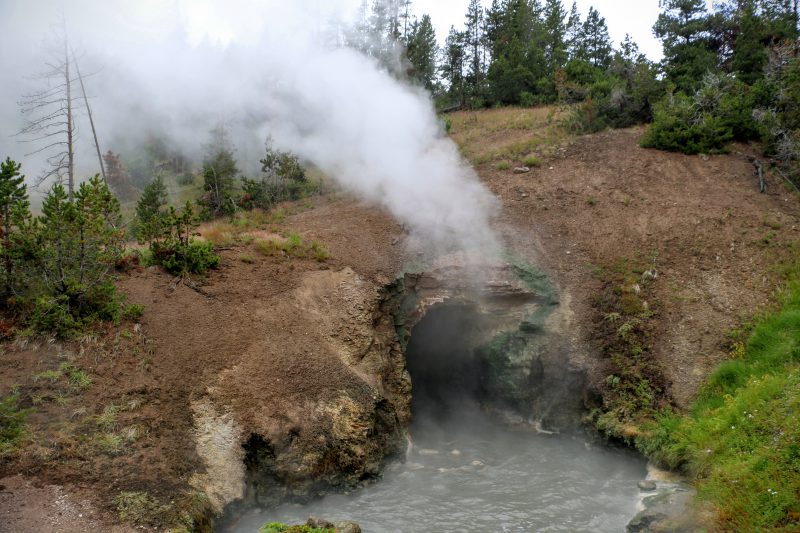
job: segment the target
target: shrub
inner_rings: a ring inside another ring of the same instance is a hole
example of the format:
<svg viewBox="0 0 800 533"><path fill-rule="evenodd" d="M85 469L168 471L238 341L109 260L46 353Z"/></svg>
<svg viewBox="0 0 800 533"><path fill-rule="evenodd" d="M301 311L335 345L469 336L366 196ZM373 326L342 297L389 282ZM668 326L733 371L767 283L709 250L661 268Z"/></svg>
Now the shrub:
<svg viewBox="0 0 800 533"><path fill-rule="evenodd" d="M214 253L212 244L191 239L188 243L176 242L164 244L155 244L153 249L154 257L158 263L164 267L169 273L178 276L190 273L203 275L210 269L216 268L219 264L220 260L219 256Z"/></svg>
<svg viewBox="0 0 800 533"><path fill-rule="evenodd" d="M691 98L679 93L669 97L655 106L653 122L641 141L641 145L646 148L653 148L690 154L723 152L733 137L733 130L719 117L707 112L695 113L693 102Z"/></svg>
<svg viewBox="0 0 800 533"><path fill-rule="evenodd" d="M525 107L532 107L536 106L538 102L537 97L533 94L527 91L520 92L519 100L520 106Z"/></svg>
<svg viewBox="0 0 800 533"><path fill-rule="evenodd" d="M19 403L19 397L16 393L5 397L0 397L0 458L2 458L10 453L14 450L25 433L25 425L29 410L21 409Z"/></svg>
<svg viewBox="0 0 800 533"><path fill-rule="evenodd" d="M193 209L188 201L183 210L179 213L174 207L170 206L169 210L163 217L163 232L160 238L153 240L150 245L153 262L164 267L172 275L180 276L191 273L203 275L210 269L215 268L219 265L220 259L214 252L212 243L197 241L190 236L191 228L195 225Z"/></svg>
<svg viewBox="0 0 800 533"><path fill-rule="evenodd" d="M452 127L452 121L450 117L444 116L441 119L441 123L446 134L450 134Z"/></svg>
<svg viewBox="0 0 800 533"><path fill-rule="evenodd" d="M648 130L641 143L643 147L653 148L690 154L705 153L721 153L727 151L728 144L733 140L745 141L761 137L762 128L753 117L753 109L760 97L758 92L752 90L741 82L729 76L708 74L704 79L702 86L690 97L680 93L669 96L657 105L654 111L653 123Z"/></svg>

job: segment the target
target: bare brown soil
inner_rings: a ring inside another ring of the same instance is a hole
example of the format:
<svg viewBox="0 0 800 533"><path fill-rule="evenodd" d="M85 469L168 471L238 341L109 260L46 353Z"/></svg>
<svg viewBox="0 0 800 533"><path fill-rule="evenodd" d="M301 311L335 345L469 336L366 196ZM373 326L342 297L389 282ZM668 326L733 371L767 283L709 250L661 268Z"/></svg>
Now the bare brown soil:
<svg viewBox="0 0 800 533"><path fill-rule="evenodd" d="M755 149L738 145L730 155L699 157L643 149L637 145L643 129L635 128L582 137L558 150L539 167L526 174L514 174L512 170L500 171L487 164L480 168L481 177L504 204L503 220L513 240L540 248L539 261L570 295L579 330L575 338L591 338L592 297L599 291L598 267L610 267L624 259L652 265L659 274L654 288L659 305L658 332L654 341L655 355L671 384L670 392L677 404L686 407L709 370L728 355L727 334L769 301L781 281L776 264L788 258L800 235L800 211L797 198L778 179L770 179L767 194L759 194L753 168L745 154L756 154ZM584 361L591 367L596 361L593 344L584 345Z"/></svg>
<svg viewBox="0 0 800 533"><path fill-rule="evenodd" d="M213 468L198 455L196 415L202 398L210 398L236 412L237 424L277 439L314 431L350 435L363 421L358 415L382 388L371 375L380 365L374 311L363 304L377 300L376 291L403 270L405 232L387 215L347 198L323 199L266 232L288 229L324 243L332 253L328 262L260 255L251 244L235 244L222 251L222 266L205 280L179 282L156 268L135 270L119 282L131 301L146 306L140 326L129 323L75 343L46 342L6 345L0 370L0 394L18 386L29 404L33 395L41 400L30 419L32 432L19 459L0 465L0 476L17 476L0 480L0 531L43 531L62 516L69 524L52 530L69 531L109 530L116 519L110 498L123 491L145 491L165 500L198 487L197 475L214 475ZM699 158L639 149L641 128L585 136L545 154L543 165L524 175L481 163L479 175L504 204L498 227L517 254L538 261L562 288L562 302L573 313L575 360L601 376L603 370L591 341L592 299L600 285L596 269L628 257L652 262L659 275L655 287L660 306L655 351L671 385L670 392L679 405L686 405L711 367L726 356L726 332L767 302L780 281L774 265L798 239L798 199L772 180L767 194L758 194L751 164L739 154ZM83 392L71 391L62 383L32 377L68 361L89 373L93 384ZM346 411L353 427L315 427L327 411ZM137 435L110 450L99 444L104 433L128 435L134 427ZM525 129L513 131L515 142L525 142ZM109 425L102 417L111 405L115 415Z"/></svg>

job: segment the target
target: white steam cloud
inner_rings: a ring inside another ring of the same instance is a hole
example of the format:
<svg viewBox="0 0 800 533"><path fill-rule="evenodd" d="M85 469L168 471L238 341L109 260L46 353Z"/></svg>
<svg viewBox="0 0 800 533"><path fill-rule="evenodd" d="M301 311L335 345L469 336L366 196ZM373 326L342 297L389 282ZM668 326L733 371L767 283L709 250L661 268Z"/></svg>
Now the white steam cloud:
<svg viewBox="0 0 800 533"><path fill-rule="evenodd" d="M166 132L191 153L200 147L208 130L221 119L232 128L242 169L253 170L269 134L281 149L293 151L366 200L385 207L419 238L439 251L455 247L483 255L494 255L500 247L489 223L498 206L495 199L460 156L454 143L444 136L428 95L385 72L374 60L349 49L332 49L322 44L331 19L351 13L353 1L325 2L285 2L207 1L139 2L136 9L126 8L123 18L105 3L80 0L62 4L73 41L84 51L82 71L101 66L103 70L91 80L92 103L102 137L116 139L117 146L102 146L120 151L119 146L156 128ZM0 6L0 50L7 49L39 27L45 35L41 13L52 14L50 24L57 21L59 2L29 2L18 0ZM37 71L35 54L23 61L0 52L0 60L18 69L9 74L20 79ZM1 93L0 116L10 118L9 103L16 102L27 86L20 81ZM0 143L1 154L24 160L5 138ZM83 165L92 168L88 135L84 134ZM4 128L16 127L14 121L6 120ZM15 131L2 131L4 138Z"/></svg>

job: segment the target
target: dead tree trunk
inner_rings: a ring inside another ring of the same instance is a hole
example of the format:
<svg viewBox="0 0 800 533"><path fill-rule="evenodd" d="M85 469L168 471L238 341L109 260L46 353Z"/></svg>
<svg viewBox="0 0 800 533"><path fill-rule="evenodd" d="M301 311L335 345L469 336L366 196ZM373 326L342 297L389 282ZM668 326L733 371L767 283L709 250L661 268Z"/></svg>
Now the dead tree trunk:
<svg viewBox="0 0 800 533"><path fill-rule="evenodd" d="M74 190L74 124L72 112L72 98L71 94L70 63L69 49L67 39L65 34L64 46L65 60L65 71L66 100L67 110L66 114L67 124L67 139L68 161L68 189L70 202L73 200Z"/></svg>
<svg viewBox="0 0 800 533"><path fill-rule="evenodd" d="M80 85L91 128L102 177L105 183L108 184L103 159L101 152L91 109L89 104L84 82L83 77L81 74L77 60L72 53L77 75Z"/></svg>

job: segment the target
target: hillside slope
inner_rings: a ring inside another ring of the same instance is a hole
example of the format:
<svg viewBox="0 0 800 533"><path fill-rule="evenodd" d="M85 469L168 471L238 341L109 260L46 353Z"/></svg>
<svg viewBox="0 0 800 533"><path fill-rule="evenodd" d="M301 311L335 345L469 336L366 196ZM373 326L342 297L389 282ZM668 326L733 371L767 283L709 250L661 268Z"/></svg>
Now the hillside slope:
<svg viewBox="0 0 800 533"><path fill-rule="evenodd" d="M373 476L383 453L391 447L385 439L408 419L402 393L406 378L395 348L392 325L381 321L380 290L400 273L409 258L402 226L383 213L345 197L320 199L278 223L225 246L221 268L199 284L179 282L157 269L140 269L122 278L121 285L132 301L146 306L140 325L110 329L76 343L7 343L0 373L0 393L18 387L34 410L28 443L17 461L3 463L0 474L37 480L33 486L17 478L0 482L34 501L46 502L58 485L77 499L95 501L94 515L74 518L74 531L91 530L97 521L117 522L112 499L122 493L146 493L160 503L204 489L215 507L237 497L249 452L264 457L289 448L295 439L323 445L302 449L307 455L274 458L283 481L310 492L309 475L337 483L344 477ZM602 387L610 362L601 355L596 300L604 285L603 274L624 261L643 265L657 273L650 293L655 314L649 336L650 354L663 376L667 396L679 406L687 406L705 375L729 353L726 334L768 301L781 280L775 265L788 256L800 229L798 199L772 180L766 194L759 194L751 165L743 154L693 158L639 148L640 127L572 139L555 127L556 110L502 109L452 115L452 135L504 207L495 224L514 254L539 265L559 284L562 305L568 311L573 365L587 369L594 387ZM318 239L332 252L330 261L260 255L252 240L275 231L297 231L305 240ZM52 506L22 507L19 494L0 491L0 516L17 531L30 531L54 512ZM68 391L62 379L33 378L66 362L84 370L93 382L81 392ZM145 505L144 527L158 527L167 515L157 504ZM520 175L512 170L526 159L539 165ZM247 432L268 437L275 447L271 451ZM294 478L286 476L291 468L311 469ZM337 457L326 455L333 435Z"/></svg>

